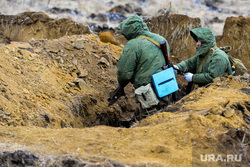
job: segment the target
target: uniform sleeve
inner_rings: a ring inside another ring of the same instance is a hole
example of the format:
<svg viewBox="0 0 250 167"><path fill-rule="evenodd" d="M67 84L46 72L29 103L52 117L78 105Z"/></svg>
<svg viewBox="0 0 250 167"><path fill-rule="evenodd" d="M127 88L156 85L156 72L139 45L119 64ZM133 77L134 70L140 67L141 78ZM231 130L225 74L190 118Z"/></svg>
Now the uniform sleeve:
<svg viewBox="0 0 250 167"><path fill-rule="evenodd" d="M117 79L120 85L124 87L132 80L136 66L137 62L136 45L132 43L134 42L129 41L124 48L122 53L118 61L117 68Z"/></svg>
<svg viewBox="0 0 250 167"><path fill-rule="evenodd" d="M213 58L209 63L208 72L204 73L196 74L194 74L192 79L194 83L201 84L207 84L212 82L214 78L218 77L219 76L225 72L225 69L227 69L227 63L221 59L217 58Z"/></svg>
<svg viewBox="0 0 250 167"><path fill-rule="evenodd" d="M194 56L191 58L186 60L181 62L182 63L177 64L177 66L178 66L180 70L187 72L196 73L196 62L197 60L196 56Z"/></svg>

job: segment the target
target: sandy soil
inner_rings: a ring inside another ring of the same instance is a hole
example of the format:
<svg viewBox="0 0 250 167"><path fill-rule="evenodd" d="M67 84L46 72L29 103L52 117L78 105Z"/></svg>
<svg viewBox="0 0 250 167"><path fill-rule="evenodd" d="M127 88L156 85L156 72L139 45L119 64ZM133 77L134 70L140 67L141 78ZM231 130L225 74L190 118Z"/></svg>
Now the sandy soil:
<svg viewBox="0 0 250 167"><path fill-rule="evenodd" d="M7 166L100 166L112 167L117 166L140 166L144 167L167 166L223 166L225 162L202 162L199 156L207 154L222 155L224 159L228 154L242 154L243 159L239 162L231 161L225 165L247 166L250 159L249 155L250 135L249 131L250 117L250 78L248 73L243 76L223 76L216 78L212 84L198 89L166 108L162 113L158 113L133 123L130 128L125 128L122 123L135 115L138 111L138 105L134 100L133 90L130 85L125 90L127 95L118 100L113 106L109 107L107 99L110 91L116 88L116 64L124 45L110 33L91 34L83 24L73 22L69 19L52 19L41 13L28 13L17 16L9 16L1 15L0 30L1 40L0 55L0 164ZM171 46L171 60L178 62L193 55L194 50L189 33L188 28L199 26L199 19L194 19L181 15L160 15L158 19L150 20L152 29L167 38ZM233 17L226 20L225 33L218 40L218 45L232 45L233 49L231 53L236 57L242 59L249 69L250 65L249 54L249 18L239 17ZM178 74L177 77L180 89L185 87L187 83ZM22 1L16 11L20 9L25 1ZM71 1L72 5L81 1ZM6 0L3 4L8 4ZM87 31L79 31L83 29Z"/></svg>

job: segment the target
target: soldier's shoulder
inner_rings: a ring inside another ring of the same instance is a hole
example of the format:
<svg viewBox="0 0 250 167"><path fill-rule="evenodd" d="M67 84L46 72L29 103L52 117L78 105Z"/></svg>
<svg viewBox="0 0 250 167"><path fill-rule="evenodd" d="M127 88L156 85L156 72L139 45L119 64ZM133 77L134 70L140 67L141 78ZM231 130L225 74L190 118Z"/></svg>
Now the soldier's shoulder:
<svg viewBox="0 0 250 167"><path fill-rule="evenodd" d="M215 51L215 54L218 55L227 56L227 55L224 51L219 48L218 47Z"/></svg>
<svg viewBox="0 0 250 167"><path fill-rule="evenodd" d="M142 45L142 43L140 39L136 38L134 39L132 39L128 41L123 50L125 51L132 50L130 49L135 50L139 47L138 46Z"/></svg>
<svg viewBox="0 0 250 167"><path fill-rule="evenodd" d="M224 60L224 61L228 60L228 56L224 51L219 48L217 48L215 52L213 57L218 60Z"/></svg>

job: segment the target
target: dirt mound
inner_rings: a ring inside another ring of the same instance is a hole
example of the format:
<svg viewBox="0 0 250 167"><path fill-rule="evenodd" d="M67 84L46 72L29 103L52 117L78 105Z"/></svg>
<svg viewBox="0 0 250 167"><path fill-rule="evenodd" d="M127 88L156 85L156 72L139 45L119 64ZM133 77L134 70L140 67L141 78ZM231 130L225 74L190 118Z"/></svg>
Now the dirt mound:
<svg viewBox="0 0 250 167"><path fill-rule="evenodd" d="M33 40L28 43L20 43L14 42L0 48L1 55L1 94L2 98L1 107L2 113L1 120L1 125L30 125L56 127L74 127L91 126L101 124L108 124L118 126L117 120L121 119L119 111L122 112L119 104L115 105L109 109L107 100L109 91L117 87L115 65L122 50L121 47L109 44L102 43L96 35L83 35L81 36L67 36L53 40ZM125 104L123 110L133 112L137 109L134 107L126 108ZM122 103L133 101L132 98L124 100Z"/></svg>
<svg viewBox="0 0 250 167"><path fill-rule="evenodd" d="M250 60L249 56L250 48L250 38L249 33L250 21L250 17L230 17L226 19L225 25L223 31L223 35L220 37L218 37L217 44L219 46L232 46L232 50L227 54L242 60L244 64L248 70L248 74L250 71Z"/></svg>
<svg viewBox="0 0 250 167"><path fill-rule="evenodd" d="M0 34L1 38L2 36L8 39L9 40L4 41L0 41L1 42L18 41L28 42L31 38L38 39L54 39L59 38L65 35L69 35L82 34L90 33L90 31L89 27L79 23L77 23L67 18L58 19L54 19L50 18L47 14L43 13L31 12L27 12L17 15L0 15L0 21L1 19L0 26Z"/></svg>
<svg viewBox="0 0 250 167"><path fill-rule="evenodd" d="M195 42L191 36L190 35L190 30L201 26L201 22L199 18L191 18L185 15L171 14L167 14L169 15L163 15L151 18L152 19L145 20L150 30L151 31L155 33L159 34L166 38L170 46L170 50L171 60L175 63L177 63L181 61L181 60L185 60L191 57L195 54Z"/></svg>
<svg viewBox="0 0 250 167"><path fill-rule="evenodd" d="M227 148L227 137L233 137L244 130L248 135L250 119L249 75L239 76L222 76L215 79L213 84L198 89L168 107L161 113L156 114L132 125L128 123L139 111L139 106L135 103L132 85L127 86L125 90L126 96L118 100L113 106L109 107L107 99L110 91L115 89L117 85L116 76L116 64L123 48L115 37L110 33L105 32L100 34L66 35L56 39L33 39L28 42L13 42L10 38L7 45L0 46L0 142L1 161L5 163L13 160L20 165L32 156L36 161L28 161L27 163L60 165L79 165L136 166L190 166L194 165L206 166L198 159L205 147L210 151L218 147L222 148L220 153ZM189 30L199 25L199 19L194 19L179 15L167 15L151 20L152 28L163 34L169 41L171 46L171 58L177 62L185 58L175 55L184 55L191 56L191 50L196 48L190 44L192 40L189 35ZM179 86L184 88L187 83L178 79ZM152 25L169 29L168 33ZM247 139L243 146L250 146ZM235 133L230 133L231 129L235 129ZM132 128L122 128L128 125ZM171 29L173 23L175 28ZM197 161L192 160L194 156ZM243 161L241 165L247 164ZM242 134L240 138L242 144Z"/></svg>
<svg viewBox="0 0 250 167"><path fill-rule="evenodd" d="M200 160L200 155L205 153L210 154L215 154L219 153L224 155L228 152L223 152L229 146L225 143L228 135L235 136L230 132L233 128L236 134L245 129L246 136L249 130L249 123L246 122L249 120L249 96L240 90L249 89L249 78L243 77L225 77L218 78L210 87L198 89L178 102L166 108L165 112L159 113L145 119L131 128L118 128L103 126L97 126L90 128L67 128L57 129L34 127L30 126L23 129L23 127L8 127L0 126L0 140L4 143L0 146L0 150L7 151L12 151L18 149L30 151L45 156L58 155L56 156L69 155L90 156L97 155L103 158L110 158L123 165L140 166L165 166L169 165L174 166L190 166L194 165L201 166L208 164ZM243 167L247 162L243 160L241 163L235 162ZM179 110L175 113L167 112L174 108ZM249 146L248 136L244 142L245 146ZM215 148L221 148L219 152L214 151ZM218 164L213 162L213 166L221 166ZM237 140L236 135L235 144L240 144Z"/></svg>

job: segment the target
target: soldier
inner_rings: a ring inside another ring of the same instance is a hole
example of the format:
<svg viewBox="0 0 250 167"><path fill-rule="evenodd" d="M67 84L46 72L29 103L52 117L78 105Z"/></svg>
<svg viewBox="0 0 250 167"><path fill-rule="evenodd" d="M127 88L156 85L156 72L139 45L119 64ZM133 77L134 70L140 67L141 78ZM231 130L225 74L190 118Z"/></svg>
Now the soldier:
<svg viewBox="0 0 250 167"><path fill-rule="evenodd" d="M124 48L117 65L117 79L120 87L124 88L128 83L132 83L135 89L136 99L142 104L136 92L140 92L139 94L143 95L144 102L148 104L143 104L143 108L148 108L156 106L161 108L169 103L167 96L163 98L159 99L156 95L152 88L152 75L158 72L162 71L162 66L166 65L164 57L162 52L149 38L159 43L166 41L168 53L169 53L169 46L165 38L157 34L150 32L147 26L138 15L134 15L121 22L118 26L120 30L121 34L123 34L128 41ZM145 38L140 38L143 36Z"/></svg>
<svg viewBox="0 0 250 167"><path fill-rule="evenodd" d="M195 84L198 84L198 86L203 86L213 81L213 79L225 73L232 75L232 70L227 54L216 46L216 42L215 37L211 29L202 27L199 28L191 29L190 33L193 38L196 42L196 51L195 56L180 63L176 65L174 65L174 68L178 70L178 69L183 71L187 73L182 77L185 78L189 83L193 82L194 84L189 84L188 88L187 89L187 95L193 89Z"/></svg>

